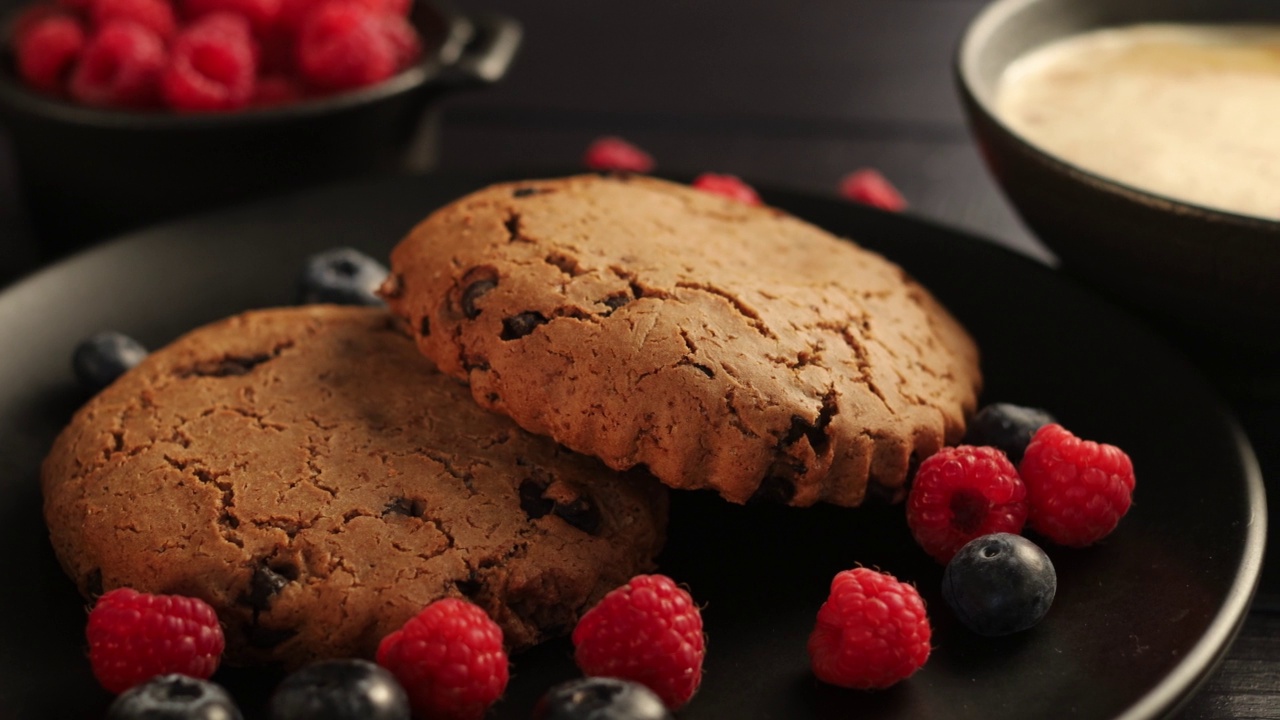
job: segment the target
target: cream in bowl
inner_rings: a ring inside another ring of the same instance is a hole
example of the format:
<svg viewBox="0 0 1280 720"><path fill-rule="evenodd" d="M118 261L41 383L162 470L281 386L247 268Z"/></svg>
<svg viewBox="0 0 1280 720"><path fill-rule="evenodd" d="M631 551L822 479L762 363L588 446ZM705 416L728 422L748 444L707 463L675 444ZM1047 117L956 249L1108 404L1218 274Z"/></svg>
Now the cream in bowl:
<svg viewBox="0 0 1280 720"><path fill-rule="evenodd" d="M995 91L995 114L1015 132L1044 151L1091 172L1143 190L1209 208L1269 219L1280 219L1280 37L1280 25L1142 24L1091 31L1048 43L1012 62L1001 75Z"/></svg>

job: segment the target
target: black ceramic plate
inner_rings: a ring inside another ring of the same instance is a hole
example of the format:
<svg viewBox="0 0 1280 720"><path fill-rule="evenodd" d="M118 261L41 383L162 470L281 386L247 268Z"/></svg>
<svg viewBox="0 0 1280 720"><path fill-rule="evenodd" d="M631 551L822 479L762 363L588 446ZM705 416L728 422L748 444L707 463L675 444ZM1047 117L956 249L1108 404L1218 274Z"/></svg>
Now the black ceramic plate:
<svg viewBox="0 0 1280 720"><path fill-rule="evenodd" d="M1036 628L1012 637L984 639L970 634L953 619L938 592L941 570L913 544L897 507L871 506L855 510L729 505L704 494L676 493L668 548L661 569L689 586L704 609L709 648L702 691L679 716L694 718L1150 718L1168 713L1194 689L1221 656L1241 623L1258 577L1266 520L1261 479L1243 434L1190 366L1124 315L1066 283L1051 271L986 243L920 222L828 200L768 192L766 200L887 254L932 288L972 330L984 351L987 399L1046 406L1080 436L1118 444L1132 455L1139 479L1134 507L1111 538L1088 550L1048 549L1059 570L1059 595L1048 617ZM82 649L84 604L56 566L40 518L37 467L55 435L84 397L74 386L67 362L75 341L100 328L118 328L156 347L192 327L245 309L291 302L296 269L308 252L349 244L380 256L424 214L481 182L423 178L339 187L143 232L79 256L28 279L0 296L0 586L0 714L7 718L99 718L110 698L95 685ZM809 673L805 642L833 573L859 564L877 566L917 583L931 610L935 649L923 671L886 692L863 693L821 685ZM537 694L554 682L576 676L567 642L553 642L515 659L512 685L493 717L526 718ZM225 669L219 674L254 718L277 675Z"/></svg>

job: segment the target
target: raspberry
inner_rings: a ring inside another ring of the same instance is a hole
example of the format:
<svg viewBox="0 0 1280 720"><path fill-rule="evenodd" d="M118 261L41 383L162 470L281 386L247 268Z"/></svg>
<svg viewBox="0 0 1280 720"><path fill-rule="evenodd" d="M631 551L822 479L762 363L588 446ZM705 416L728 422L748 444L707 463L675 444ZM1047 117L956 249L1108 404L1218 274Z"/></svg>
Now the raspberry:
<svg viewBox="0 0 1280 720"><path fill-rule="evenodd" d="M67 17L75 19L77 16L62 6L45 3L38 3L27 6L18 12L10 23L7 36L16 45L25 33L43 21L53 17Z"/></svg>
<svg viewBox="0 0 1280 720"><path fill-rule="evenodd" d="M346 2L360 6L379 15L396 15L402 17L408 17L411 6L411 0L280 0L280 8L277 21L278 27L288 34L296 34L309 14L313 12L315 8L333 1Z"/></svg>
<svg viewBox="0 0 1280 720"><path fill-rule="evenodd" d="M504 691L509 677L508 659L503 647L502 631L481 608L463 600L447 598L432 603L402 627L383 638L377 651L377 662L391 672L406 691L416 716L441 720L479 720Z"/></svg>
<svg viewBox="0 0 1280 720"><path fill-rule="evenodd" d="M405 68L417 61L422 52L421 40L416 30L404 17L393 14L382 14L380 22L381 32L392 47L396 63L397 71Z"/></svg>
<svg viewBox="0 0 1280 720"><path fill-rule="evenodd" d="M126 20L135 22L151 30L164 40L171 37L178 26L172 8L167 0L93 0L88 6L89 15L95 28L101 28L113 21Z"/></svg>
<svg viewBox="0 0 1280 720"><path fill-rule="evenodd" d="M203 17L187 26L174 40L171 60L161 79L161 87L164 99L171 108L181 111L209 111L238 109L248 105L254 93L257 62L257 50L247 20L229 13L214 13Z"/></svg>
<svg viewBox="0 0 1280 720"><path fill-rule="evenodd" d="M361 0L366 4L376 11L385 14L390 14L402 17L408 17L412 8L412 0Z"/></svg>
<svg viewBox="0 0 1280 720"><path fill-rule="evenodd" d="M622 586L613 590L581 618L572 635L577 665L586 675L618 678L639 683L651 689L672 711L688 702L700 685L705 648L702 618L690 595L670 578L662 575L638 575Z"/></svg>
<svg viewBox="0 0 1280 720"><path fill-rule="evenodd" d="M273 28L280 13L282 0L183 0L183 8L186 16L190 19L196 19L210 14L225 12L241 16L248 21L257 37L262 38Z"/></svg>
<svg viewBox="0 0 1280 720"><path fill-rule="evenodd" d="M303 98L304 94L299 84L291 77L280 75L259 76L255 84L254 94L249 103L255 107L274 107L293 103Z"/></svg>
<svg viewBox="0 0 1280 720"><path fill-rule="evenodd" d="M651 172L655 165L654 159L645 151L621 138L609 136L596 139L590 145L584 154L583 163L592 170L643 173Z"/></svg>
<svg viewBox="0 0 1280 720"><path fill-rule="evenodd" d="M159 675L175 673L206 680L217 669L224 646L224 636L214 610L200 599L175 595L158 595L141 593L129 588L119 588L102 595L90 613L86 632L94 675L103 687L112 692L119 693Z"/></svg>
<svg viewBox="0 0 1280 720"><path fill-rule="evenodd" d="M907 522L918 544L940 563L947 563L961 547L976 537L999 532L1020 533L1028 515L1027 491L1016 470L1001 450L989 447L961 445L953 448L944 448L921 463L915 474L906 507Z"/></svg>
<svg viewBox="0 0 1280 720"><path fill-rule="evenodd" d="M87 12L93 0L54 0L59 7L76 12Z"/></svg>
<svg viewBox="0 0 1280 720"><path fill-rule="evenodd" d="M1074 547L1087 546L1110 534L1130 507L1135 478L1131 459L1115 446L1080 439L1056 423L1046 425L1036 432L1026 450L1019 469L1025 483L1030 507L1029 524L1036 531L1058 544Z"/></svg>
<svg viewBox="0 0 1280 720"><path fill-rule="evenodd" d="M296 48L296 61L302 77L308 83L324 90L340 90L366 86L388 78L397 71L398 51L384 30L383 16L355 3L338 0L324 3L306 16L301 27Z"/></svg>
<svg viewBox="0 0 1280 720"><path fill-rule="evenodd" d="M883 689L909 677L925 663L930 653L931 629L923 601L913 586L899 581L891 575L862 567L840 572L833 578L829 596L818 612L816 624L808 640L808 650L813 671L820 680L837 686L859 689Z"/></svg>
<svg viewBox="0 0 1280 720"><path fill-rule="evenodd" d="M749 185L736 176L725 174L703 173L693 181L692 186L698 189L730 198L749 205L757 206L762 204L761 200L755 190Z"/></svg>
<svg viewBox="0 0 1280 720"><path fill-rule="evenodd" d="M69 15L52 14L33 22L17 35L15 50L19 75L31 88L50 93L60 93L68 74L84 48L86 42L85 33L79 22Z"/></svg>
<svg viewBox="0 0 1280 720"><path fill-rule="evenodd" d="M326 2L326 0L280 0L276 21L278 31L284 36L289 37L297 34L307 16L318 7Z"/></svg>
<svg viewBox="0 0 1280 720"><path fill-rule="evenodd" d="M120 20L108 23L89 39L73 72L69 82L69 92L73 98L87 105L110 107L140 108L154 105L157 101L159 77L167 60L163 40L153 31L132 21Z"/></svg>
<svg viewBox="0 0 1280 720"><path fill-rule="evenodd" d="M884 176L874 169L862 169L845 176L841 181L839 187L839 195L848 200L891 211L901 211L908 205L902 195Z"/></svg>

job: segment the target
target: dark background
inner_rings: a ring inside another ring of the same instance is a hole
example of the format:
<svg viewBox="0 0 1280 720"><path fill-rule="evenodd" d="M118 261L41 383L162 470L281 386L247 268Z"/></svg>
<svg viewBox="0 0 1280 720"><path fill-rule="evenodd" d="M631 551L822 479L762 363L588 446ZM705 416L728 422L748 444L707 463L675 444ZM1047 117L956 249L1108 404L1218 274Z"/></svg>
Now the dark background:
<svg viewBox="0 0 1280 720"><path fill-rule="evenodd" d="M975 233L1048 263L1053 256L1026 231L997 190L967 132L951 78L951 58L961 31L984 4L979 0L803 0L794 2L651 0L640 3L593 0L470 0L456 3L465 12L502 11L524 21L525 45L505 81L496 88L447 98L426 131L438 144L419 161L442 172L513 174L559 172L575 167L586 145L597 136L616 133L638 144L657 157L659 172L683 175L712 171L738 174L753 183L834 196L840 178L859 167L877 167L903 191L914 214ZM1273 566L1267 573L1260 602L1224 664L1182 714L1183 718L1280 718L1280 613L1280 579ZM0 135L0 286L32 270L41 263L21 209L6 138ZM1280 380L1266 379L1246 388L1214 368L1212 377L1243 416L1266 469L1275 468Z"/></svg>

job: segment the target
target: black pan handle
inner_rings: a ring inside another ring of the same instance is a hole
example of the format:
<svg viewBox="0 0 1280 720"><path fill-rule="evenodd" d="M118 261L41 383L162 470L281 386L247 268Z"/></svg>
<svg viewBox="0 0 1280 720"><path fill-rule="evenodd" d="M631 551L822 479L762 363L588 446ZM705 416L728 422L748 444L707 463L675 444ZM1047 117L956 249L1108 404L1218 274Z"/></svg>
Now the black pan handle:
<svg viewBox="0 0 1280 720"><path fill-rule="evenodd" d="M518 20L500 13L485 13L467 17L463 22L470 25L470 37L456 59L442 73L441 81L454 89L459 89L491 85L499 81L505 76L517 53L523 38L523 28Z"/></svg>

